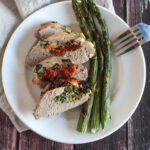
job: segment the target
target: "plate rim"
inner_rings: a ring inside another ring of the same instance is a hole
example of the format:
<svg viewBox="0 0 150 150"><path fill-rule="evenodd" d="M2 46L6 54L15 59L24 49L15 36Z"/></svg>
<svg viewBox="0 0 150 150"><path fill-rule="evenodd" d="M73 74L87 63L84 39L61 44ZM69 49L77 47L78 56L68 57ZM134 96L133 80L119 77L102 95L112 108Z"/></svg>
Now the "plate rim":
<svg viewBox="0 0 150 150"><path fill-rule="evenodd" d="M27 20L33 15L37 13L43 9L45 9L53 5L57 5L65 3L73 3L70 1L60 1L62 2L58 2L51 4L50 4L41 8L30 15L23 20L16 28L9 39L9 40L5 49L4 56L3 54L2 67L2 83L7 100L10 106L14 112L16 116L20 119L23 124L24 124L31 130L37 134L47 139L58 142L63 143L64 143L63 140L60 140L52 139L48 137L43 134L38 132L31 127L27 124L23 120L16 112L11 105L10 100L9 100L7 95L5 91L7 91L5 86L4 83L4 75L3 70L5 69L4 66L5 56L8 50L8 46L11 40L14 36L14 35L19 27ZM144 73L143 71L144 78L143 76L143 81L141 89L141 92L136 104L132 110L129 116L121 123L118 126L114 127L116 128L104 136L98 137L91 140L87 140L83 142L73 142L75 143L69 142L64 142L67 144L81 144L93 142L101 139L105 138L115 132L123 126L130 118L133 114L137 108L140 102L144 91L146 79L146 66L145 59L141 46L139 48L142 58L141 56L143 63L143 67ZM104 10L114 16L118 18L125 26L129 28L129 25L121 18L116 14L104 7L99 5L97 5L99 8Z"/></svg>

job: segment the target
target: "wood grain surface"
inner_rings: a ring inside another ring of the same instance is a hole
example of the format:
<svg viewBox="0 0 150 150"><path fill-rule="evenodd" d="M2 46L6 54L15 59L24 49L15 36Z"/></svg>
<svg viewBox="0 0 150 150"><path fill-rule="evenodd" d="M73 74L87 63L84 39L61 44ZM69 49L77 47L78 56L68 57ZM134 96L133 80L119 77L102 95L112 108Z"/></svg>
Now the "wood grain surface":
<svg viewBox="0 0 150 150"><path fill-rule="evenodd" d="M117 131L108 137L98 141L86 144L72 145L67 144L63 144L48 140L43 138L31 131L29 131L19 134L14 127L7 116L0 110L0 150L150 150L150 116L149 118L150 112L150 45L149 43L145 45L144 44L143 49L145 57L147 69L147 77L145 89L142 99L137 109L129 121L122 127ZM117 14L131 26L135 25L136 23L143 22L150 24L150 0L113 0L114 6Z"/></svg>

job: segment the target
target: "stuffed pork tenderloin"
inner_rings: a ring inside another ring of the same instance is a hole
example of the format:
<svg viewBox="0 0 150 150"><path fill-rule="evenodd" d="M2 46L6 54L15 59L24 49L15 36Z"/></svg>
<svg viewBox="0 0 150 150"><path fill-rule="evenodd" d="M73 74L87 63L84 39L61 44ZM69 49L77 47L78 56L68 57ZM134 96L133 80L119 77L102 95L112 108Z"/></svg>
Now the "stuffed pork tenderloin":
<svg viewBox="0 0 150 150"><path fill-rule="evenodd" d="M77 63L82 64L86 62L92 57L95 55L95 51L94 46L90 41L86 41L85 38L82 33L78 33L70 32L72 33L61 32L57 32L59 33L54 33L54 34L45 39L40 39L36 45L30 50L26 58L26 66L28 67L32 67L34 66L41 61L47 58L54 56L62 56L65 58L69 58L74 61L79 62Z"/></svg>
<svg viewBox="0 0 150 150"><path fill-rule="evenodd" d="M69 59L62 57L52 57L50 58L45 60L41 62L34 67L33 76L33 83L44 87L41 93L40 99L36 106L34 113L35 118L37 119L41 117L45 117L55 115L76 107L83 104L83 103L87 101L91 93L91 91L86 81L88 74L87 68L80 64Z"/></svg>

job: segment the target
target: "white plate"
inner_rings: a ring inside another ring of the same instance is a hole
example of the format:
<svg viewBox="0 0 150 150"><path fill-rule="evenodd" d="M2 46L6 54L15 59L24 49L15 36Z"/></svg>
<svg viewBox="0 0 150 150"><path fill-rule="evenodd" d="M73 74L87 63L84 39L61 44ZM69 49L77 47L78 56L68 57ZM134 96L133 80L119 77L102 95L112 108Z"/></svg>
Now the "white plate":
<svg viewBox="0 0 150 150"><path fill-rule="evenodd" d="M36 12L29 17L21 23L12 36L7 46L4 57L3 62L2 72L3 84L6 95L8 99L9 103L16 114L24 124L25 124L32 130L44 137L52 140L61 142L66 143L85 143L101 139L109 135L121 127L129 118L133 113L138 105L144 89L145 81L145 63L143 53L141 48L136 48L138 49L127 54L117 58L112 55L113 61L112 91L111 118L107 125L106 129L103 131L101 130L95 134L88 133L84 135L76 131L76 127L78 120L80 111L79 108L69 111L60 115L47 118L42 118L36 121L33 115L33 111L35 107L38 98L40 94L39 89L31 84L31 71L27 71L24 66L25 60L27 53L32 46L35 41L34 32L37 27L42 23L48 21L57 21L63 25L70 25L74 27L79 31L79 28L72 9L71 2L60 2L48 6ZM122 32L128 28L128 25L124 22L117 16L113 14L104 8L99 7L108 25L111 39L118 35Z"/></svg>

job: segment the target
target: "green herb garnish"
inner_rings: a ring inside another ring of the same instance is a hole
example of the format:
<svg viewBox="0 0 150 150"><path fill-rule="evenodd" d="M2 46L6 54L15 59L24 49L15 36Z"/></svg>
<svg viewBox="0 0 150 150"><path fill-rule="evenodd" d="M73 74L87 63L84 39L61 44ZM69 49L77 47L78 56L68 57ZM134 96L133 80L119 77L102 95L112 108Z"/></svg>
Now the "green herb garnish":
<svg viewBox="0 0 150 150"><path fill-rule="evenodd" d="M45 49L46 46L46 44L47 46L49 42L45 39L41 38L40 41L40 45L44 47Z"/></svg>
<svg viewBox="0 0 150 150"><path fill-rule="evenodd" d="M40 97L41 96L42 96L46 93L42 91L41 91Z"/></svg>
<svg viewBox="0 0 150 150"><path fill-rule="evenodd" d="M51 23L57 23L57 21L51 21Z"/></svg>
<svg viewBox="0 0 150 150"><path fill-rule="evenodd" d="M71 31L65 26L61 28L67 33L71 33Z"/></svg>
<svg viewBox="0 0 150 150"><path fill-rule="evenodd" d="M62 59L62 62L67 63L69 65L73 65L72 61L69 59Z"/></svg>
<svg viewBox="0 0 150 150"><path fill-rule="evenodd" d="M65 87L64 91L61 95L57 96L56 97L56 101L61 101L61 102L65 101L68 97L71 97L71 101L72 99L73 101L80 98L81 93L78 89L78 88L73 85L72 85L68 83L67 83Z"/></svg>
<svg viewBox="0 0 150 150"><path fill-rule="evenodd" d="M39 72L39 71L36 72L39 78L40 78L45 71L46 71L46 67L43 67L43 70Z"/></svg>
<svg viewBox="0 0 150 150"><path fill-rule="evenodd" d="M60 49L61 46L56 46L55 49Z"/></svg>
<svg viewBox="0 0 150 150"><path fill-rule="evenodd" d="M38 77L40 78L44 72L37 72Z"/></svg>
<svg viewBox="0 0 150 150"><path fill-rule="evenodd" d="M35 68L36 73L37 72L42 68L42 64L37 64Z"/></svg>
<svg viewBox="0 0 150 150"><path fill-rule="evenodd" d="M57 63L55 64L50 68L53 70L58 70L60 67L61 66Z"/></svg>
<svg viewBox="0 0 150 150"><path fill-rule="evenodd" d="M73 43L74 40L71 40L67 42L66 41L65 46L71 45L69 44Z"/></svg>

